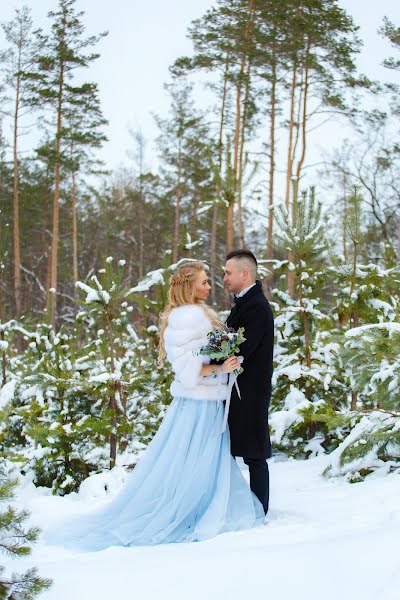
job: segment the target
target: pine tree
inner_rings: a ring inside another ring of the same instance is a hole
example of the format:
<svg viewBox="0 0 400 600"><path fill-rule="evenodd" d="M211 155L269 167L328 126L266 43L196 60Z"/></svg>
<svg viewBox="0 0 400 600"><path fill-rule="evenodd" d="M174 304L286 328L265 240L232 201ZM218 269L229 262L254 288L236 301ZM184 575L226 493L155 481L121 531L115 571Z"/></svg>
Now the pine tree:
<svg viewBox="0 0 400 600"><path fill-rule="evenodd" d="M102 130L107 122L102 115L97 84L91 83L84 83L80 88L76 87L72 90L67 89L66 98L65 123L63 128L64 138L64 165L71 178L71 189L72 241L72 263L73 285L79 278L78 266L78 230L77 207L79 185L83 185L84 177L104 172L104 164L94 157L93 151L99 148L107 139Z"/></svg>
<svg viewBox="0 0 400 600"><path fill-rule="evenodd" d="M11 22L1 24L9 47L4 55L6 66L6 84L13 90L13 109L12 113L13 123L13 241L14 275L15 316L19 315L21 311L21 294L20 219L19 186L19 153L18 144L20 133L20 118L26 114L30 107L27 95L26 76L32 73L35 49L32 38L32 31L33 23L29 8L25 6L15 10L15 17Z"/></svg>
<svg viewBox="0 0 400 600"><path fill-rule="evenodd" d="M76 12L75 8L76 0L59 0L57 11L50 11L48 15L52 22L50 37L37 31L37 42L41 50L36 58L38 74L27 76L31 88L29 101L41 106L47 105L53 110L55 132L53 157L54 173L53 223L50 280L48 299L49 319L54 326L56 316L59 231L59 206L63 156L63 140L71 138L71 130L68 126L76 122L78 113L83 120L88 103L91 107L96 98L96 84L76 84L74 78L76 69L87 68L99 55L95 53L90 53L86 51L95 45L106 33L95 36L84 37L83 12ZM88 130L89 123L85 123L85 129ZM93 116L89 110L90 122ZM83 133L81 127L77 134Z"/></svg>
<svg viewBox="0 0 400 600"><path fill-rule="evenodd" d="M338 364L339 344L330 338L329 333L332 323L327 313L322 311L321 298L325 284L324 265L326 258L326 243L321 203L316 200L315 191L312 187L309 192L303 192L297 202L295 215L283 205L275 213L283 252L290 252L294 262L282 261L267 261L283 279L289 269L294 276L296 298L292 298L286 291L277 289L273 290L277 339L275 360L271 423L276 444L286 451L299 455L330 450L338 444L347 426L346 420L337 413L343 401L344 387L340 379Z"/></svg>
<svg viewBox="0 0 400 600"><path fill-rule="evenodd" d="M161 172L165 187L165 192L173 207L173 229L171 233L172 247L171 259L174 264L182 256L182 242L188 229L193 230L198 220L198 211L204 198L208 196L212 182L209 165L209 150L212 145L209 136L209 132L202 115L195 111L192 96L193 86L188 84L181 78L166 86L171 96L171 104L170 115L168 119L157 118L157 123L161 131L158 142L161 153L162 163Z"/></svg>
<svg viewBox="0 0 400 600"><path fill-rule="evenodd" d="M222 177L223 141L225 137L232 140L232 166L235 188L232 200L226 207L226 251L232 250L235 236L234 219L234 209L237 205L238 215L238 235L239 245L244 246L244 223L242 207L242 183L244 167L246 137L251 130L254 113L254 91L252 87L252 79L254 55L255 0L236 0L232 2L221 1L216 8L209 9L202 18L194 21L190 29L190 36L194 46L195 54L192 59L185 57L178 59L174 65L175 71L186 72L195 70L216 71L221 74L222 82L221 104L219 110L218 161ZM214 207L213 231L215 233L218 205ZM229 128L233 128L225 136L223 131ZM211 262L215 263L214 254Z"/></svg>
<svg viewBox="0 0 400 600"><path fill-rule="evenodd" d="M30 554L32 544L36 542L40 529L33 527L26 528L25 524L29 516L28 511L18 511L9 503L6 508L0 511L0 544L3 551L10 556L22 557ZM40 577L36 568L30 569L21 575L13 574L6 578L4 574L4 568L0 566L0 600L33 600L43 591L50 588L53 582L49 579ZM4 504L12 500L15 495L15 489L18 484L18 480L7 479L5 475L0 473L0 502Z"/></svg>
<svg viewBox="0 0 400 600"><path fill-rule="evenodd" d="M333 303L329 312L337 325L337 334L336 338L343 346L345 342L342 335L351 335L350 331L361 326L392 321L396 318L400 291L398 277L398 271L396 267L385 269L376 264L363 261L365 254L365 233L362 222L362 198L357 188L346 199L346 209L343 222L344 233L343 237L347 246L346 258L344 255L332 256L332 265L326 271L330 287L333 291ZM359 403L363 404L366 399L358 386L354 387L351 381L352 377L344 365L343 379L347 379L347 385L351 394L350 410L356 410ZM332 332L334 338L336 333Z"/></svg>
<svg viewBox="0 0 400 600"><path fill-rule="evenodd" d="M329 462L322 475L328 477L343 477L352 483L362 481L369 475L379 471L381 476L390 473L400 473L400 413L390 414L380 411L373 411L365 415L358 414L353 417L351 432L333 452L329 457Z"/></svg>
<svg viewBox="0 0 400 600"><path fill-rule="evenodd" d="M133 309L127 302L128 298L135 299L135 288L129 289L124 283L123 275L125 260L119 261L117 269L112 267L112 257L107 257L105 268L99 271L99 277L92 276L92 287L79 282L77 287L86 293L85 303L88 309L85 319L90 319L97 332L97 339L94 343L96 352L92 349L90 353L100 353L98 373L92 376L90 382L92 386L98 382L102 396L108 397L109 438L110 452L110 469L115 465L118 445L122 451L127 447L130 437L136 432L141 440L149 441L149 437L154 431L155 425L159 422L161 409L171 400L169 393L170 374L167 368L164 372L156 373L156 349L153 343L154 330L149 329L145 340L139 337L128 318ZM152 313L155 309L155 302L150 302ZM147 414L151 417L144 426Z"/></svg>
<svg viewBox="0 0 400 600"><path fill-rule="evenodd" d="M343 357L345 364L350 371L353 385L360 393L363 399L363 409L380 409L396 411L400 413L400 403L399 399L400 385L400 323L392 321L365 325L346 331L345 353Z"/></svg>
<svg viewBox="0 0 400 600"><path fill-rule="evenodd" d="M136 442L149 443L171 398L169 391L171 376L168 368L157 370L157 357L158 329L154 324L143 328L142 336L138 335L131 321L133 307L126 302L129 296L135 297L135 292L124 287L124 260L114 267L110 256L104 268L86 284L78 281L77 287L84 292L84 303L77 315L75 327L63 325L56 334L51 325L45 323L16 325L12 333L22 335L26 348L24 352L11 357L9 368L10 375L9 388L5 391L0 432L0 455L10 460L25 474L32 473L35 484L50 487L55 494L62 495L78 489L79 485L89 474L115 465L117 457L134 450ZM149 299L148 306L154 315L154 302Z"/></svg>

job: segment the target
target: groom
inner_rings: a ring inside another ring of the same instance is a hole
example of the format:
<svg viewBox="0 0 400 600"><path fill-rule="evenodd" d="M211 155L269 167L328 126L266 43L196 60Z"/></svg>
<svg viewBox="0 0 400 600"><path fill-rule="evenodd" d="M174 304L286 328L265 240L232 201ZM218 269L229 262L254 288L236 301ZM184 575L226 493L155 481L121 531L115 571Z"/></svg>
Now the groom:
<svg viewBox="0 0 400 600"><path fill-rule="evenodd" d="M230 252L226 257L225 272L223 280L229 291L233 293L235 303L225 323L236 330L240 327L245 327L244 335L246 340L240 347L240 353L244 358L242 365L244 370L237 380L241 395L240 399L235 388L233 386L228 420L231 440L231 452L234 457L241 456L249 468L250 482L251 489L263 504L265 514L267 514L269 503L269 469L266 459L271 457L271 445L268 427L268 411L271 393L271 379L273 368L274 323L270 305L263 292L261 281L257 279L257 261L252 251L241 249Z"/></svg>

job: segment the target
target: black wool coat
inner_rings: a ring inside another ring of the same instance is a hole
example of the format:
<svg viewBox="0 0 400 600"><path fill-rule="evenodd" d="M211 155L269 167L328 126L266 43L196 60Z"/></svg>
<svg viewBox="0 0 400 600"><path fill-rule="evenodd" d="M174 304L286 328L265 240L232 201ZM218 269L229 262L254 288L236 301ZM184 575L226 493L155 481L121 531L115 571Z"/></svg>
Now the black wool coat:
<svg viewBox="0 0 400 600"><path fill-rule="evenodd" d="M232 308L227 320L226 324L236 330L240 327L245 327L244 335L247 339L240 347L240 353L244 358L242 365L244 371L238 377L237 381L241 395L239 399L235 385L232 391L228 420L231 440L231 455L249 458L271 458L271 445L268 424L268 413L271 395L271 380L273 368L274 324L272 311L269 303L263 292L261 281L256 279L256 284L241 297L235 299L235 304Z"/></svg>

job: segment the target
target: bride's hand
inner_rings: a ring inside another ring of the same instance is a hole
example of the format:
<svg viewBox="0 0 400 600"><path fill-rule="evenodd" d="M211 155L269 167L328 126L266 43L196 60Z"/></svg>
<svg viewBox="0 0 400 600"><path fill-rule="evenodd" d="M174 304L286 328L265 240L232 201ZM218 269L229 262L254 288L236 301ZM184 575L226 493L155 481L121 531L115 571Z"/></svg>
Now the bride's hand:
<svg viewBox="0 0 400 600"><path fill-rule="evenodd" d="M229 373L240 367L240 363L237 356L232 356L227 359L224 362L221 369L223 374L224 373Z"/></svg>

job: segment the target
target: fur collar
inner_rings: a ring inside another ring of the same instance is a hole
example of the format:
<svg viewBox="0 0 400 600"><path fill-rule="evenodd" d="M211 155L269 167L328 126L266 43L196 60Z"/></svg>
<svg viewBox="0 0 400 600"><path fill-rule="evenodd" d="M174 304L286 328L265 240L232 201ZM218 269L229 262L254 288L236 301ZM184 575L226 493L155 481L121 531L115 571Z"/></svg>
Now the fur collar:
<svg viewBox="0 0 400 600"><path fill-rule="evenodd" d="M168 319L168 323L164 331L164 339L166 347L187 345L195 347L207 343L207 334L213 327L211 322L205 313L201 305L197 304L192 304L188 305L184 305L174 308L169 315Z"/></svg>
<svg viewBox="0 0 400 600"><path fill-rule="evenodd" d="M184 305L174 308L169 315L168 320L168 326L169 326L175 329L183 329L187 328L191 324L193 320L198 321L202 320L207 319L206 315L204 310L200 304L187 304L189 305Z"/></svg>

